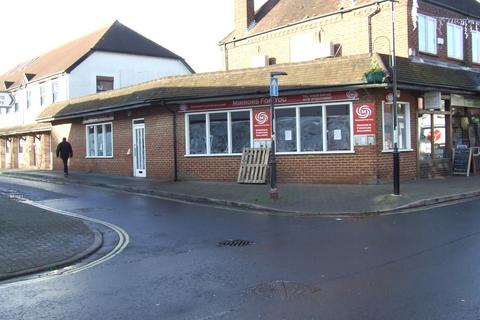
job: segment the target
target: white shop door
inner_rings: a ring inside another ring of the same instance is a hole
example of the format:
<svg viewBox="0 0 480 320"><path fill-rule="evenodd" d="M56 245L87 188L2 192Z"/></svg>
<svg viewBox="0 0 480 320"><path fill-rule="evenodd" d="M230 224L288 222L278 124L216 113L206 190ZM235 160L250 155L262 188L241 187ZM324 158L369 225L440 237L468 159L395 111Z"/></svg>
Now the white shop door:
<svg viewBox="0 0 480 320"><path fill-rule="evenodd" d="M145 125L143 119L133 120L133 171L135 177L146 177L146 165L145 142Z"/></svg>

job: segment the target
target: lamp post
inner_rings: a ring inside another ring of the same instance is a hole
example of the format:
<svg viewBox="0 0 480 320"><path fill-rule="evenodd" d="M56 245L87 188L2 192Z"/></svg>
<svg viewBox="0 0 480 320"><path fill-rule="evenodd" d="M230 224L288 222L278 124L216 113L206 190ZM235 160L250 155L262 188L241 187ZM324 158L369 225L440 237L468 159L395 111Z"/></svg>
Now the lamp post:
<svg viewBox="0 0 480 320"><path fill-rule="evenodd" d="M270 96L271 104L270 109L271 117L270 115L271 138L271 147L272 153L270 162L271 168L270 187L271 185L270 196L271 199L278 199L278 193L276 177L276 159L275 154L276 150L275 143L276 139L275 132L275 97L277 97L279 92L278 83L278 79L276 79L276 76L284 76L289 75L285 72L279 71L275 71L270 73Z"/></svg>
<svg viewBox="0 0 480 320"><path fill-rule="evenodd" d="M392 104L393 114L393 140L394 144L393 153L393 175L394 191L394 195L400 195L400 160L398 148L398 126L397 103L397 75L396 64L395 41L395 15L394 6L395 0L391 0L391 23L392 41L391 64L392 68L393 96Z"/></svg>

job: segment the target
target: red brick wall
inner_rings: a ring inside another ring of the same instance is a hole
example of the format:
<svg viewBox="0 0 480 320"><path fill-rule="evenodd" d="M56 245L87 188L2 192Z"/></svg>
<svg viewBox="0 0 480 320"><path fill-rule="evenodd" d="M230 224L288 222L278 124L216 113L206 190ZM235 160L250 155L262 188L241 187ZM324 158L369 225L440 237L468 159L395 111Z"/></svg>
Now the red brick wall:
<svg viewBox="0 0 480 320"><path fill-rule="evenodd" d="M355 154L311 154L289 155L277 155L277 174L280 182L331 183L372 183L391 180L393 168L392 153L383 153L382 122L382 101L388 91L383 90L364 92L359 102L375 102L377 107L376 122L377 133L376 138L377 146L355 146ZM185 156L185 115L181 113L177 120L178 128L178 143L179 177L185 180L194 179L217 180L237 180L240 163L240 156L195 156L191 157ZM417 170L417 151L401 152L401 179L406 180L415 179ZM403 92L399 101L410 102L411 148L416 150L416 97Z"/></svg>
<svg viewBox="0 0 480 320"><path fill-rule="evenodd" d="M53 150L64 136L72 145L74 155L70 162L70 169L88 172L95 172L119 175L133 176L132 120L144 118L145 122L145 142L147 166L147 177L168 180L173 180L173 153L172 114L165 110L158 111L158 108L144 108L127 112L121 112L115 113L113 121L105 121L113 123L113 158L86 158L86 125L82 123L82 119L78 119L71 123L67 122L58 122L54 124L52 131L53 140L52 146ZM64 167L61 159L54 158L54 169L60 170Z"/></svg>
<svg viewBox="0 0 480 320"><path fill-rule="evenodd" d="M35 134L27 134L19 136L6 137L11 140L10 154L10 161L8 162L6 158L5 150L6 138L2 138L0 141L0 168L10 168L33 169L50 169L50 141L49 143L50 133L37 133L36 135L42 138L39 148L37 148L38 153L36 156L34 142ZM19 162L18 147L18 142L22 137L24 140L23 161Z"/></svg>
<svg viewBox="0 0 480 320"><path fill-rule="evenodd" d="M173 115L163 107L157 106L125 112L115 113L113 122L113 158L99 159L86 159L85 126L80 119L70 123L55 123L52 132L53 141L51 145L54 149L64 135L71 142L74 150L74 156L70 164L72 170L131 176L133 175L132 152L132 119L144 118L146 131L146 143L147 177L168 180L174 180L173 137ZM363 91L360 102L373 102L377 105L376 122L376 145L366 146L355 146L355 154L311 154L277 155L279 182L330 183L373 183L390 180L392 176L392 153L383 153L382 126L382 101L388 91L381 89L375 90ZM177 113L177 142L178 176L180 180L226 180L233 181L237 179L241 156L185 156L185 113ZM415 179L417 172L417 151L401 152L401 171L402 179ZM411 147L416 150L416 96L403 91L399 101L410 103ZM54 159L54 169L62 170L62 161Z"/></svg>
<svg viewBox="0 0 480 320"><path fill-rule="evenodd" d="M434 59L460 65L472 65L472 38L469 34L468 38L463 37L464 51L464 59L460 61L456 59L448 58L447 53L447 23L445 22L441 24L437 19L437 38L444 38L444 45L437 45L437 54L435 55L422 53L418 52L418 30L413 30L412 19L413 18L409 17L409 46L416 49L420 57L424 57L430 59ZM465 18L465 16L454 11L430 4L423 1L419 1L418 13L434 17L459 18Z"/></svg>

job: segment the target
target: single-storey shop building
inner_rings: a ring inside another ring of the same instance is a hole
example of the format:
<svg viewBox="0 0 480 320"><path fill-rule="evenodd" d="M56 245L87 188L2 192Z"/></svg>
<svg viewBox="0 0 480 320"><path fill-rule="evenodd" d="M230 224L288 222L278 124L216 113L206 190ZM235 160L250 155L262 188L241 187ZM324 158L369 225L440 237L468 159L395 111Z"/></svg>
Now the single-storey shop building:
<svg viewBox="0 0 480 320"><path fill-rule="evenodd" d="M71 162L72 170L163 179L237 180L242 148L268 145L268 138L271 100L267 91L270 71L285 71L289 75L280 78L280 96L275 99L275 117L277 172L279 182L332 183L374 183L391 180L392 170L393 129L391 75L388 55L360 55L293 64L278 65L262 68L164 78L134 86L55 104L47 108L39 117L39 122L51 124L52 149L64 136L72 143L75 155ZM398 106L399 148L401 152L401 179L406 180L450 174L452 148L457 144L470 143L468 134L473 123L464 123L464 117L475 118L477 102L477 78L475 72L455 70L397 58L399 87ZM379 83L369 83L364 75L370 68L372 59L376 59L385 72L385 78ZM52 168L61 169L62 163L53 158ZM5 147L1 158L5 158Z"/></svg>

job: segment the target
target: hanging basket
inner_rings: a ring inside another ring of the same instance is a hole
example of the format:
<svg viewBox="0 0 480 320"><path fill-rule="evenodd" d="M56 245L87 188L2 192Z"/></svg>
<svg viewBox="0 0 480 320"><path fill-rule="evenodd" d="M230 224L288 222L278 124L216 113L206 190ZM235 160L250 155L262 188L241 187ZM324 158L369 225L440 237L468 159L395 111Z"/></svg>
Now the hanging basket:
<svg viewBox="0 0 480 320"><path fill-rule="evenodd" d="M377 71L371 71L365 74L365 77L368 83L382 83L385 75L385 73L381 70Z"/></svg>

